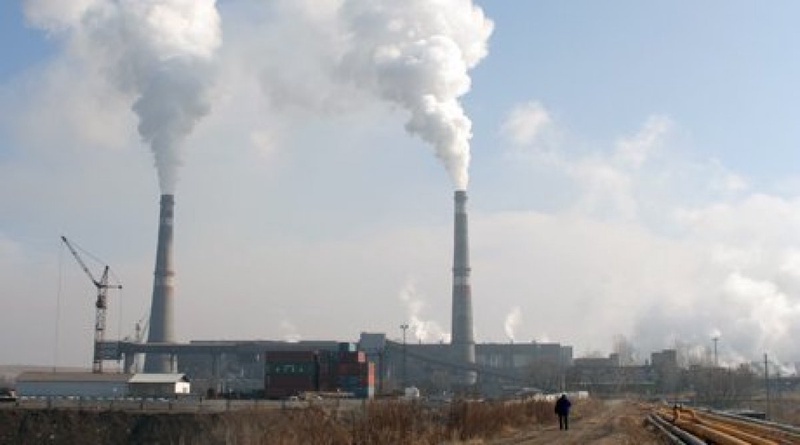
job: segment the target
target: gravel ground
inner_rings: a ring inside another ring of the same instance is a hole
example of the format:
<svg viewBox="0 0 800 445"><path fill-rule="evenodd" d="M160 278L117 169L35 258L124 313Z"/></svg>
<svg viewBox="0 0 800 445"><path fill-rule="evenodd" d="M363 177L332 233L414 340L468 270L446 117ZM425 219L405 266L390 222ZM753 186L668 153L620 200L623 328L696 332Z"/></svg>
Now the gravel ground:
<svg viewBox="0 0 800 445"><path fill-rule="evenodd" d="M634 403L630 403L623 401L616 400L603 402L603 406L592 413L575 419L571 419L570 430L566 431L560 431L556 420L553 425L534 426L527 430L518 431L506 438L486 442L487 444L498 445L579 444L615 445L620 444L640 445L664 443L644 426L643 421L649 410Z"/></svg>

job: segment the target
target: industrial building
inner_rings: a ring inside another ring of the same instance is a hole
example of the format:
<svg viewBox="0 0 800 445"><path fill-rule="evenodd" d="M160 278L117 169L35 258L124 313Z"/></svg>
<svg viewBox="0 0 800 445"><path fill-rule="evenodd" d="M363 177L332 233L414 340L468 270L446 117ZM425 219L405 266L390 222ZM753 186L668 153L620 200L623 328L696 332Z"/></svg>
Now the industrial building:
<svg viewBox="0 0 800 445"><path fill-rule="evenodd" d="M349 353L355 353L356 360L342 354L342 341L305 341L293 343L272 341L193 341L189 343L176 343L174 316L175 276L173 242L175 197L170 194L161 195L152 299L147 342L133 341L112 342L100 341L95 343L95 361L117 360L125 373L134 374L138 356L145 355L144 373L157 375L184 372L191 380L194 394L253 397L286 395L293 391L308 390L352 392L355 396L364 397L401 391L410 384L431 391L453 391L463 393L495 393L502 387L529 381L533 368L547 368L552 376L539 384L555 389L563 385L563 371L572 361L572 349L561 345L536 343L476 344L474 338L468 228L467 195L466 190L455 190L454 198L451 343L426 344L391 341L382 333L364 333Z"/></svg>
<svg viewBox="0 0 800 445"><path fill-rule="evenodd" d="M185 396L191 394L191 385L189 379L185 374L177 373L169 373L165 374L134 374L128 381L128 390L130 395L134 397L140 397L153 398L166 396L171 397Z"/></svg>
<svg viewBox="0 0 800 445"><path fill-rule="evenodd" d="M16 377L16 391L19 396L30 397L70 397L93 398L148 397L174 397L191 394L191 387L188 377L184 374L135 374L113 373L65 372L24 372Z"/></svg>
<svg viewBox="0 0 800 445"><path fill-rule="evenodd" d="M479 343L475 345L475 364L453 359L449 343L404 343L388 339L384 333L362 333L358 342L316 341L285 342L281 341L198 341L182 344L119 343L115 349L119 354L115 359L129 367L133 362L128 358L140 354L155 351L170 358L181 372L190 376L195 394L253 397L265 395L268 374L275 378L275 369L270 367L271 357L300 357L285 363L312 363L315 369L298 371L305 379L296 379L299 390L344 391L363 397L400 391L404 386L413 385L428 391L448 391L461 383L466 373L475 374L477 391L496 395L499 387L529 383L536 370L548 369L549 380L540 382L540 386L556 390L560 387L564 370L572 365L572 347L553 343ZM343 360L362 364L359 370L332 376L326 381L320 379L319 374L325 361L334 361L327 358L343 352L342 348L360 358ZM341 379L347 378L364 382L361 389ZM125 372L135 371L129 368Z"/></svg>
<svg viewBox="0 0 800 445"><path fill-rule="evenodd" d="M131 374L122 374L106 373L102 374L83 372L24 372L16 378L16 391L19 396L38 397L59 397L72 396L105 398L124 397L128 395L128 382L131 377Z"/></svg>

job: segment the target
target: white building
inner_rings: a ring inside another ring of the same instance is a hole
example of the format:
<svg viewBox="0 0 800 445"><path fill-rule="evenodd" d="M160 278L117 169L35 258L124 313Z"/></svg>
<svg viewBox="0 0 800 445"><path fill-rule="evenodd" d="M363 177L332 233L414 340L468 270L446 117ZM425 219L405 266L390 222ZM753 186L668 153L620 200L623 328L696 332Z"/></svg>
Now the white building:
<svg viewBox="0 0 800 445"><path fill-rule="evenodd" d="M129 394L135 397L174 397L180 395L189 395L191 390L189 378L184 374L179 373L175 374L171 373L163 374L153 373L155 374L135 374L129 379L128 384Z"/></svg>

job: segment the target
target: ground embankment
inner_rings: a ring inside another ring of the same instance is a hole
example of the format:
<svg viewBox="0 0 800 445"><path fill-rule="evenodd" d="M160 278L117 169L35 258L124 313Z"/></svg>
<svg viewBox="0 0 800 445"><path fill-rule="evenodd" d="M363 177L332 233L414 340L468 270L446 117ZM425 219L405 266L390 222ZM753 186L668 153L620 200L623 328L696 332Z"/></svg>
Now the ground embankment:
<svg viewBox="0 0 800 445"><path fill-rule="evenodd" d="M221 413L138 413L117 411L41 410L1 410L0 415L0 444L138 444L169 445L173 444L192 445L294 443L288 439L296 434L286 434L285 427L292 423L290 414L240 411ZM268 440L269 436L276 438L278 442ZM303 428L298 428L299 433L303 433Z"/></svg>
<svg viewBox="0 0 800 445"><path fill-rule="evenodd" d="M16 408L0 410L0 444L76 444L223 445L366 444L373 445L390 444L494 443L491 439L512 438L511 443L525 443L545 431L552 430L555 421L551 402L526 401L522 402L463 402L434 406L422 403L384 402L369 403L347 409L313 406L296 409L243 409L232 411L205 413L64 409L30 409ZM576 403L574 407L577 430L570 435L580 434L582 424L589 425L589 421L606 410L603 402L589 400Z"/></svg>

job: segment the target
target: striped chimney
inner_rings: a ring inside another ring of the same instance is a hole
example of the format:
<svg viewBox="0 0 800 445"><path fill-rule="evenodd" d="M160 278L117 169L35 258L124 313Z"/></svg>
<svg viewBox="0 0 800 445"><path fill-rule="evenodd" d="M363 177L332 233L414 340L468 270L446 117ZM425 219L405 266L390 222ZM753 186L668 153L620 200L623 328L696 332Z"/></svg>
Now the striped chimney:
<svg viewBox="0 0 800 445"><path fill-rule="evenodd" d="M160 213L158 238L149 328L148 343L169 343L175 341L174 315L174 284L173 249L174 194L162 194L160 202ZM146 355L144 373L167 373L176 372L170 354L159 354L151 353Z"/></svg>
<svg viewBox="0 0 800 445"><path fill-rule="evenodd" d="M457 190L454 197L455 203L454 226L454 252L452 302L451 345L454 362L464 364L475 364L475 347L473 329L472 304L470 276L468 233L468 220L466 207L467 195L465 190ZM477 378L476 373L472 371L465 371L458 374L457 383L463 386L475 385Z"/></svg>

